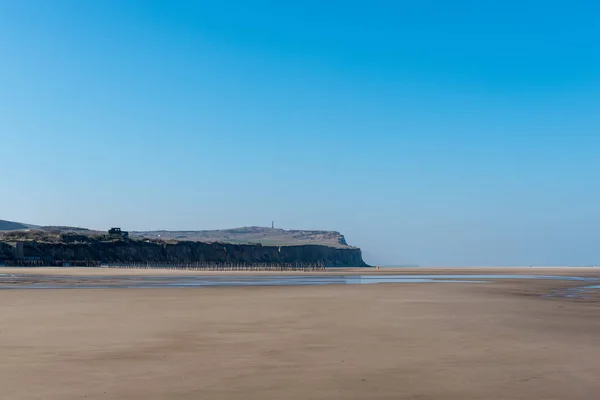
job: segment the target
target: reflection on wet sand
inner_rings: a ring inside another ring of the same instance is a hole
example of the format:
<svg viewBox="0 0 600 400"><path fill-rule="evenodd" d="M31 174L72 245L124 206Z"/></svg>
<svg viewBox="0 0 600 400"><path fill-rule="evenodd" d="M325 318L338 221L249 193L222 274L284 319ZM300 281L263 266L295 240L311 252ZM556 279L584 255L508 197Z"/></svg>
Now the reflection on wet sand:
<svg viewBox="0 0 600 400"><path fill-rule="evenodd" d="M235 275L183 276L179 275L171 276L114 276L94 275L82 276L56 275L6 274L0 276L0 289L58 289L77 288L81 289L90 288L155 288L223 286L233 287L238 286L296 286L319 285L354 285L396 283L484 283L493 280L505 279L524 280L549 280L595 282L600 280L595 277L589 277L561 275L477 274L428 274L396 275L306 275ZM587 286L589 290L595 286Z"/></svg>

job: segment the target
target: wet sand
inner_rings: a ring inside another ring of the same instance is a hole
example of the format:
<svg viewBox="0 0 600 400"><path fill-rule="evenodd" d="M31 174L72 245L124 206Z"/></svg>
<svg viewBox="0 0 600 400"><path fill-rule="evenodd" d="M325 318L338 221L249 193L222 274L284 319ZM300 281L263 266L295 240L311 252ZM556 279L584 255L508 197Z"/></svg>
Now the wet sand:
<svg viewBox="0 0 600 400"><path fill-rule="evenodd" d="M463 282L485 282L498 279L539 279L566 279L599 283L600 268L495 268L479 269L475 268L455 269L442 268L434 269L415 268L411 269L387 269L383 270L358 268L352 269L331 268L325 271L300 272L296 271L246 271L201 271L170 269L119 269L97 268L53 268L22 268L0 269L0 290L26 288L34 289L97 288L160 288L222 286L267 286L365 284L384 283Z"/></svg>
<svg viewBox="0 0 600 400"><path fill-rule="evenodd" d="M402 275L429 274L509 274L532 275L555 275L600 276L600 267L501 267L439 268L433 267L411 268L330 268L323 271L312 272L290 271L195 271L160 269L131 269L107 268L59 267L24 267L20 268L10 267L0 267L0 274L60 275L73 276L131 276L198 275L305 275L309 274L330 275L359 275L363 274Z"/></svg>
<svg viewBox="0 0 600 400"><path fill-rule="evenodd" d="M0 399L420 399L461 400L476 399L599 399L600 393L600 290L593 291L584 299L544 296L582 283L568 281L511 279L477 283L439 283L271 287L221 287L168 289L0 290ZM600 276L599 271L568 272L572 275ZM450 274L448 268L436 273Z"/></svg>

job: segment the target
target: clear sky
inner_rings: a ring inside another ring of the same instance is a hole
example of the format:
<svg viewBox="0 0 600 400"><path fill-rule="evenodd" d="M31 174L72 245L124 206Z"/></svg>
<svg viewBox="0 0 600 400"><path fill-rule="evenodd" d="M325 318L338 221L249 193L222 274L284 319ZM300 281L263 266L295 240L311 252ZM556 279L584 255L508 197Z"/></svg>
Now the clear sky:
<svg viewBox="0 0 600 400"><path fill-rule="evenodd" d="M290 1L273 0L165 1L0 0L0 218L37 224L70 225L104 229L114 225L128 230L163 229L206 229L275 224L283 228L340 230L350 243L361 247L368 262L390 264L457 265L600 264L600 2L589 0L554 1L550 0Z"/></svg>

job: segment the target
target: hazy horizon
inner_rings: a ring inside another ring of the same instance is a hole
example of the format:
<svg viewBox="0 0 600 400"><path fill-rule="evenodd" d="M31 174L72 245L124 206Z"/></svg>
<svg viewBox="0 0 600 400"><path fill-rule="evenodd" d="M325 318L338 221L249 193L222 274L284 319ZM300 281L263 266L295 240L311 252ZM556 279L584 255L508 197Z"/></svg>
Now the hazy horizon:
<svg viewBox="0 0 600 400"><path fill-rule="evenodd" d="M0 3L0 166L4 172L0 192L1 218L32 224L78 226L99 229L120 226L128 230L196 230L275 225L285 229L335 230L341 232L350 244L361 248L367 262L374 264L461 265L588 265L600 263L600 189L596 183L600 164L600 26L597 22L600 4L575 0L565 5L538 1L454 4L439 0L425 3L363 1L286 3L272 0L219 2L112 0L98 2L29 0Z"/></svg>

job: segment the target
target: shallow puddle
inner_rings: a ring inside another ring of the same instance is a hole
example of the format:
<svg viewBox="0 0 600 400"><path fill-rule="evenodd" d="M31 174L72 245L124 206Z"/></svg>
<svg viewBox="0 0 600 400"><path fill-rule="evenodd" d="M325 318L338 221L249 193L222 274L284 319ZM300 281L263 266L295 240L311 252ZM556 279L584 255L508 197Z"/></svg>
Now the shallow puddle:
<svg viewBox="0 0 600 400"><path fill-rule="evenodd" d="M596 284L598 285L593 285L585 286L577 288L571 288L557 291L551 294L550 297L557 297L578 298L583 299L587 297L591 294L591 292L597 289L600 289L600 285Z"/></svg>
<svg viewBox="0 0 600 400"><path fill-rule="evenodd" d="M224 286L295 286L318 285L352 285L394 283L483 283L496 279L544 279L599 282L598 278L591 278L572 276L564 276L483 274L469 275L423 274L421 275L271 275L238 276L230 275L204 276L200 275L192 276L75 276L53 275L0 275L0 289L57 289L80 288L158 288ZM600 288L600 285L591 285L587 289Z"/></svg>

